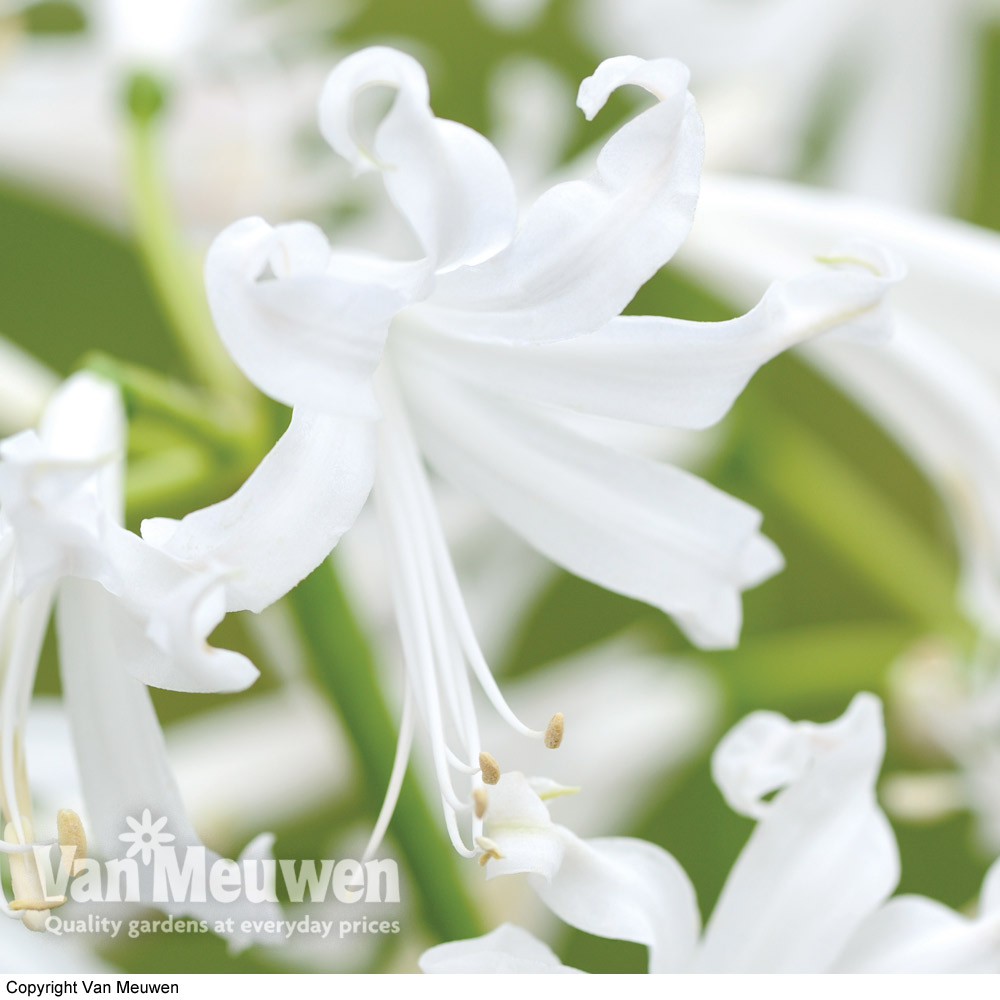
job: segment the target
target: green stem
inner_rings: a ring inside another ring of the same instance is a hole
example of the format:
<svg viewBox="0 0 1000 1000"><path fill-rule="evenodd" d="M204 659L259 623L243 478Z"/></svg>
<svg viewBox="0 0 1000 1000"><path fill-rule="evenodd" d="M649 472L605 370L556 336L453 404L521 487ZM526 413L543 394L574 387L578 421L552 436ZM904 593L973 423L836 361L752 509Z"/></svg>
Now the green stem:
<svg viewBox="0 0 1000 1000"><path fill-rule="evenodd" d="M227 354L216 333L209 313L198 271L186 254L183 240L176 226L160 155L158 122L164 101L163 94L157 83L147 76L137 75L128 84L128 189L134 232L140 257L179 347L191 371L212 388L244 396L248 394L248 385Z"/></svg>
<svg viewBox="0 0 1000 1000"><path fill-rule="evenodd" d="M155 371L95 351L84 358L83 367L99 374L118 385L130 411L137 408L168 419L172 425L185 429L213 448L225 454L242 452L264 435L262 415L229 396L224 397L193 387Z"/></svg>
<svg viewBox="0 0 1000 1000"><path fill-rule="evenodd" d="M397 734L378 683L374 660L331 563L327 560L289 595L290 605L310 650L313 672L330 697L355 748L364 776L364 798L373 822L377 815L392 767ZM459 875L457 857L446 843L412 773L406 779L390 827L419 893L426 925L439 940L451 940L479 935L483 930L478 913L466 893Z"/></svg>
<svg viewBox="0 0 1000 1000"><path fill-rule="evenodd" d="M905 616L931 631L947 634L961 641L970 641L974 631L956 610L956 582L953 568L928 545L922 535L891 502L803 425L794 425L786 419L767 419L764 426L758 425L753 451L752 475L795 517L827 541L835 553L894 604Z"/></svg>

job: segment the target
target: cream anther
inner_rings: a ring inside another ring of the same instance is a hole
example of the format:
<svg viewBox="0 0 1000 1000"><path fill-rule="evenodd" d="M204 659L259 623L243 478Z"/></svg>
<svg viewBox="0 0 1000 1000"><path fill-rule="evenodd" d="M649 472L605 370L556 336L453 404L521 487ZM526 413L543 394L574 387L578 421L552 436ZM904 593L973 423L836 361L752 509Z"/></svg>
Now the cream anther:
<svg viewBox="0 0 1000 1000"><path fill-rule="evenodd" d="M490 785L494 785L498 783L501 775L499 764L493 755L486 751L482 751L479 755L479 763L484 783Z"/></svg>
<svg viewBox="0 0 1000 1000"><path fill-rule="evenodd" d="M553 715L546 728L544 736L544 744L547 748L554 749L558 748L562 742L564 731L564 717L562 713L557 713Z"/></svg>
<svg viewBox="0 0 1000 1000"><path fill-rule="evenodd" d="M488 804L488 796L484 788L478 787L473 790L472 797L473 799L474 813L477 819L481 819L484 815Z"/></svg>
<svg viewBox="0 0 1000 1000"><path fill-rule="evenodd" d="M78 873L86 857L87 847L86 835L81 819L73 810L63 809L58 812L57 817L58 842L60 846L61 865L68 875L74 875Z"/></svg>
<svg viewBox="0 0 1000 1000"><path fill-rule="evenodd" d="M490 859L502 859L504 856L496 842L485 836L480 836L476 838L476 844L483 853L479 856L479 865L484 866Z"/></svg>

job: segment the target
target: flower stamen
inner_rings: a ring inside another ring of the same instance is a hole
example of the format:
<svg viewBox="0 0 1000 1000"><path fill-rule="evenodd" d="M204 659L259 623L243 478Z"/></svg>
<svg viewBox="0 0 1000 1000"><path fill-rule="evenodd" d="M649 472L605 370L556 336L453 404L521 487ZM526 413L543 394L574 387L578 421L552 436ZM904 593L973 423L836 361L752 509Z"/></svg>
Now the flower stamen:
<svg viewBox="0 0 1000 1000"><path fill-rule="evenodd" d="M71 876L76 874L80 871L87 854L87 843L85 831L81 820L77 813L70 809L60 809L57 815L58 842L60 847L61 866L66 873Z"/></svg>
<svg viewBox="0 0 1000 1000"><path fill-rule="evenodd" d="M495 757L487 751L482 751L479 755L479 763L483 781L487 785L496 785L500 779L501 773L499 765Z"/></svg>
<svg viewBox="0 0 1000 1000"><path fill-rule="evenodd" d="M564 716L560 711L553 715L546 728L544 736L544 745L550 749L555 749L560 746L563 738L564 730Z"/></svg>
<svg viewBox="0 0 1000 1000"><path fill-rule="evenodd" d="M488 804L488 795L483 787L477 787L473 790L472 794L475 818L482 819L486 811Z"/></svg>
<svg viewBox="0 0 1000 1000"><path fill-rule="evenodd" d="M490 838L485 836L478 836L475 840L476 845L481 849L482 853L479 858L479 862L480 866L485 866L488 861L492 859L500 860L504 858L505 856L500 849L498 844Z"/></svg>

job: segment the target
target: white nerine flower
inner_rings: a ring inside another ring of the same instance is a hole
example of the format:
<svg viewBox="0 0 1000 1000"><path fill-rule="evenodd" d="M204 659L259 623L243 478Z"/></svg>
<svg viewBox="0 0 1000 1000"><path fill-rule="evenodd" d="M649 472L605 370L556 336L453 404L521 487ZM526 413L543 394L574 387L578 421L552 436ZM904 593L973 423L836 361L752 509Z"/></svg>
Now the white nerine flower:
<svg viewBox="0 0 1000 1000"><path fill-rule="evenodd" d="M403 262L332 247L319 229L304 221L273 227L257 217L237 222L217 238L206 261L207 294L223 341L244 373L266 394L294 408L289 429L235 497L181 520L146 522L143 537L186 565L230 567L224 582L228 610L259 610L279 598L322 561L352 523L374 482L408 675L409 697L400 746L408 747L415 708L429 729L447 822L457 849L471 856L482 824L473 814L463 836L456 817L470 812L468 794L457 791L451 771L476 785L480 750L468 676L473 673L500 714L523 735L542 737L516 719L501 698L470 627L422 461L479 499L548 558L581 576L664 609L700 645L734 644L740 627L740 592L778 570L781 556L759 532L760 514L685 472L622 452L575 430L575 413L667 426L702 427L720 419L758 365L794 342L845 324L867 331L880 328L882 295L898 274L895 263L871 248L845 248L838 263L773 287L746 317L715 325L619 314L638 289L676 250L691 227L704 142L683 66L670 60L608 59L581 85L578 104L590 118L621 85L641 86L656 102L607 141L589 178L552 187L518 220L514 187L499 153L479 133L432 115L424 71L409 55L374 47L343 60L327 80L320 106L320 128L331 145L359 171L380 171L389 198L411 227L422 255ZM396 98L370 141L357 133L357 100L372 87L391 87Z"/></svg>
<svg viewBox="0 0 1000 1000"><path fill-rule="evenodd" d="M86 811L86 836L75 812L61 811L58 823L60 844L76 848L78 861L89 853L105 858L122 856L119 837L128 818L149 810L169 824L179 849L199 845L171 773L162 736L148 691L130 672L133 666L172 670L177 647L162 649L148 633L153 627L149 610L114 594L142 556L143 542L120 527L125 424L121 401L113 386L87 374L76 375L63 385L48 404L38 432L28 431L0 443L0 810L5 827L0 852L7 854L15 900L2 902L2 911L36 930L44 930L52 908L46 904L30 847L45 842L34 824L25 753L25 730L38 659L52 607L56 603L62 690L71 725ZM232 907L211 903L174 906L176 913L195 909L208 920L238 915ZM196 657L212 655L189 621L184 632ZM248 847L247 858L267 854L271 838L261 836ZM177 567L161 582L167 591L185 576L183 568ZM144 901L150 899L152 873L144 869L140 886ZM161 568L166 565L162 554L151 552L145 561Z"/></svg>
<svg viewBox="0 0 1000 1000"><path fill-rule="evenodd" d="M899 877L899 858L890 827L875 800L875 783L883 753L884 732L879 701L871 695L858 695L842 718L828 724L794 723L772 712L756 712L742 721L722 740L713 757L714 778L730 806L758 824L733 868L706 929L702 932L693 888L677 862L657 845L627 838L582 839L552 822L540 797L520 774L507 774L491 793L486 815L492 857L486 863L488 876L527 871L530 883L558 917L589 933L647 944L652 972L1000 972L1000 862L986 876L977 918L966 917L921 896L888 898ZM569 972L547 948L519 928L505 926L482 938L439 945L424 954L420 967L426 972Z"/></svg>

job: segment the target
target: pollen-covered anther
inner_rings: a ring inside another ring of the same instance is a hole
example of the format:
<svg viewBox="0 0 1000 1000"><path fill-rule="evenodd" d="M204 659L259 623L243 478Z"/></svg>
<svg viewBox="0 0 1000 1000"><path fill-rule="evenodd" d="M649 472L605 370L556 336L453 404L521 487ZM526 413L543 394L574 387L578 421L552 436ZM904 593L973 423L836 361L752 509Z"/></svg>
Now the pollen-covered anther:
<svg viewBox="0 0 1000 1000"><path fill-rule="evenodd" d="M77 813L70 809L61 809L57 815L57 821L58 841L60 849L61 865L64 871L70 875L78 874L81 869L86 858L87 848L86 834L81 820Z"/></svg>
<svg viewBox="0 0 1000 1000"><path fill-rule="evenodd" d="M504 855L499 848L495 841L485 836L480 836L476 838L476 844L483 853L479 857L479 862L480 866L484 866L490 859L503 859Z"/></svg>
<svg viewBox="0 0 1000 1000"><path fill-rule="evenodd" d="M485 784L494 785L498 783L501 775L499 764L493 755L486 751L482 751L479 755L479 762L482 778Z"/></svg>
<svg viewBox="0 0 1000 1000"><path fill-rule="evenodd" d="M477 819L482 819L485 813L488 803L488 796L484 788L478 787L473 790L472 795L474 809L474 813Z"/></svg>
<svg viewBox="0 0 1000 1000"><path fill-rule="evenodd" d="M560 746L563 738L564 730L564 715L560 712L553 715L546 728L544 735L544 745L550 749L555 749Z"/></svg>

